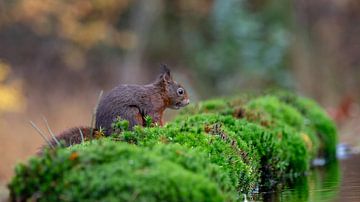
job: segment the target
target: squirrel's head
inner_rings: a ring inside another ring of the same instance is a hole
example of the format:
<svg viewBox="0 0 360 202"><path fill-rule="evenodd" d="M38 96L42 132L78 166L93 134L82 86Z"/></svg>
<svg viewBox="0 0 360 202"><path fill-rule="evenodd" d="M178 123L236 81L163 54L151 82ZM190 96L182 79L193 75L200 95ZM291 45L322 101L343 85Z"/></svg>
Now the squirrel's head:
<svg viewBox="0 0 360 202"><path fill-rule="evenodd" d="M166 65L161 65L162 69L162 73L158 76L156 83L156 85L157 85L161 86L162 90L163 94L164 92L165 97L168 107L174 109L178 109L185 106L189 104L190 101L187 92L183 86L174 81L169 70Z"/></svg>

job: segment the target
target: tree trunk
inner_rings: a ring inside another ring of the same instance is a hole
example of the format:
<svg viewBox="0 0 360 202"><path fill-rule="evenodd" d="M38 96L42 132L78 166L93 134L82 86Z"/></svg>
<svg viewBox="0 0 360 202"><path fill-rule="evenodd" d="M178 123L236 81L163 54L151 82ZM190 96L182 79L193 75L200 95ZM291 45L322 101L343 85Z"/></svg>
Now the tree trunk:
<svg viewBox="0 0 360 202"><path fill-rule="evenodd" d="M139 0L133 9L130 22L131 30L134 34L136 39L136 44L133 50L131 50L126 54L122 63L122 67L119 69L118 74L122 82L127 83L136 83L138 79L144 80L146 75L148 75L147 70L143 63L143 59L144 53L148 40L147 34L159 15L159 8L161 8L162 0Z"/></svg>
<svg viewBox="0 0 360 202"><path fill-rule="evenodd" d="M360 98L360 92L358 88L360 85L360 71L358 67L360 66L360 37L360 1L356 0L296 0L294 4L295 8L296 26L297 24L295 35L296 40L294 44L294 71L299 82L298 87L300 91L308 95L317 99L325 105L334 105L341 101L344 97L350 96L357 100Z"/></svg>

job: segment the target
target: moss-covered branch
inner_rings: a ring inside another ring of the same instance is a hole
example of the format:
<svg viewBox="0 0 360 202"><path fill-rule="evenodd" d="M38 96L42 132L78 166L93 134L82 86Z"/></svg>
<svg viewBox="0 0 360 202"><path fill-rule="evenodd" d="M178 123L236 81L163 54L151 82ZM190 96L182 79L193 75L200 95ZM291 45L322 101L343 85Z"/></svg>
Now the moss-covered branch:
<svg viewBox="0 0 360 202"><path fill-rule="evenodd" d="M59 200L72 201L208 201L237 201L244 193L248 193L257 188L272 188L287 178L300 176L310 169L311 161L317 157L325 157L330 161L334 159L337 133L334 124L317 104L307 99L290 94L279 93L275 95L266 95L262 97L222 99L206 101L190 107L175 119L164 127L135 127L133 131L115 130L119 132L110 137L66 148L46 151L42 157L34 157L26 164L21 164L17 166L15 175L9 185L12 198L20 200L34 199L40 201L55 201ZM112 126L122 129L126 122L120 120Z"/></svg>

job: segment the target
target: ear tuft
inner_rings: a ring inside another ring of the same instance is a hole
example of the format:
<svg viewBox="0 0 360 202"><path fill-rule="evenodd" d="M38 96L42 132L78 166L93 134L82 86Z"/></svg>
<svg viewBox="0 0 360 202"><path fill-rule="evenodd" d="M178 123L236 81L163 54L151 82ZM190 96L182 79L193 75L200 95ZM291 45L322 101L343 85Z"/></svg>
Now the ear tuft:
<svg viewBox="0 0 360 202"><path fill-rule="evenodd" d="M170 70L167 66L167 65L162 63L160 66L161 68L161 73L164 74L169 74L170 76Z"/></svg>
<svg viewBox="0 0 360 202"><path fill-rule="evenodd" d="M161 64L161 76L162 80L166 81L167 82L171 81L172 79L171 75L170 70L167 66L166 64Z"/></svg>

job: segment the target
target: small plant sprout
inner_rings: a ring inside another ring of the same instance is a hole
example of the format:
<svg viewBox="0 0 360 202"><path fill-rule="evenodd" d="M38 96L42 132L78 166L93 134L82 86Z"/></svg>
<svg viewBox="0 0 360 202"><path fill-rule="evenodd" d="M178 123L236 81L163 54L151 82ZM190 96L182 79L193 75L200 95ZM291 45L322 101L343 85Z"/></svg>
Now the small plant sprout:
<svg viewBox="0 0 360 202"><path fill-rule="evenodd" d="M244 200L244 202L248 202L246 194L243 194Z"/></svg>
<svg viewBox="0 0 360 202"><path fill-rule="evenodd" d="M129 121L127 120L122 119L119 115L112 124L112 129L113 129L115 133L120 133L124 131L127 131L129 128Z"/></svg>
<svg viewBox="0 0 360 202"><path fill-rule="evenodd" d="M153 124L153 120L151 116L147 115L144 117L145 122L145 126L147 127L151 127Z"/></svg>
<svg viewBox="0 0 360 202"><path fill-rule="evenodd" d="M100 126L99 131L100 133L104 133L105 130L104 129L102 126Z"/></svg>

